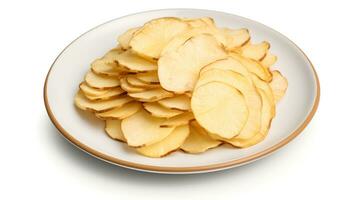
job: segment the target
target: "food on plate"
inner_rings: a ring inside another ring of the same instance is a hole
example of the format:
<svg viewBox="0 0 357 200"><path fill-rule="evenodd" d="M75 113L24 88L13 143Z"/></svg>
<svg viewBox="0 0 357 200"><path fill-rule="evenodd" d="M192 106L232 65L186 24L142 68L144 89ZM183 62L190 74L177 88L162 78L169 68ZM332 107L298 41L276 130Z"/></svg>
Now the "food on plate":
<svg viewBox="0 0 357 200"><path fill-rule="evenodd" d="M118 44L100 58L93 59L90 68L84 77L84 81L79 84L79 89L74 98L74 105L82 110L93 112L96 117L105 122L104 130L110 138L123 142L143 156L154 158L160 158L180 149L185 153L198 154L225 144L240 148L247 148L263 141L268 135L271 124L276 114L276 105L285 94L288 87L287 79L276 68L277 56L271 52L270 43L266 41L256 43L251 40L251 34L248 29L242 27L236 28L219 27L211 17L194 18L185 18L165 17L151 20L139 27L130 27L117 37Z"/></svg>

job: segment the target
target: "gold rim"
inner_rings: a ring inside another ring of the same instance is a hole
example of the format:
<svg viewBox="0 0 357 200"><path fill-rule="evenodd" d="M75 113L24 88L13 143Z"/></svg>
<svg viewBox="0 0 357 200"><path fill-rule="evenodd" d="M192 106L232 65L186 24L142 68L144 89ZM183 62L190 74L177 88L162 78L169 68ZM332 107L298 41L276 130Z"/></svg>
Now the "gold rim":
<svg viewBox="0 0 357 200"><path fill-rule="evenodd" d="M59 55L55 60L51 66L45 80L44 87L44 102L48 115L52 122L62 135L74 145L87 153L110 163L116 164L120 166L142 170L150 171L163 172L187 172L210 171L227 168L244 164L250 162L267 155L273 152L287 144L302 132L312 119L318 107L320 98L320 85L318 77L316 71L308 57L306 55L296 44L279 32L276 32L282 35L298 48L304 55L304 57L308 60L311 67L313 71L316 83L316 94L314 104L309 114L301 125L287 137L278 143L262 151L252 155L232 161L221 163L202 166L190 167L163 167L150 165L146 165L127 161L115 158L102 153L85 145L76 139L61 126L53 114L49 105L47 95L47 84L49 76L53 67L60 55L74 42L85 34L107 23L108 23L121 18L118 18L102 24L88 31L81 35L69 44ZM147 12L160 11L158 10L154 10L152 11L145 11ZM249 20L259 24L261 23L248 19ZM276 31L271 28L262 24L262 25ZM212 12L218 12L217 10ZM140 13L135 13L134 15ZM128 16L124 16L123 18Z"/></svg>

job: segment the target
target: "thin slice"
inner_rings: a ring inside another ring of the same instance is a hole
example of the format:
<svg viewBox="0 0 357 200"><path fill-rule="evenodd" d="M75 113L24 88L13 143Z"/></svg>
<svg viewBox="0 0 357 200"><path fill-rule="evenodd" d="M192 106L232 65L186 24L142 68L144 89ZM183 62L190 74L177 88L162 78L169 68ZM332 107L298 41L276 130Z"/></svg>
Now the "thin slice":
<svg viewBox="0 0 357 200"><path fill-rule="evenodd" d="M109 61L114 61L114 60L118 55L124 51L121 47L122 46L119 46L117 47L113 49L112 49L103 56L103 58Z"/></svg>
<svg viewBox="0 0 357 200"><path fill-rule="evenodd" d="M104 76L98 75L94 73L91 71L90 71L86 74L85 79L86 83L91 87L99 89L103 89L110 88L118 87L120 84L120 82L118 78L116 77Z"/></svg>
<svg viewBox="0 0 357 200"><path fill-rule="evenodd" d="M126 50L127 49L129 48L129 44L136 31L140 29L140 27L134 27L136 28L131 28L129 29L121 35L119 36L117 40L119 44L120 44L122 48Z"/></svg>
<svg viewBox="0 0 357 200"><path fill-rule="evenodd" d="M267 53L263 59L262 59L260 63L262 63L260 64L266 68L268 68L272 66L276 63L277 59L277 56L274 55L269 52L267 52Z"/></svg>
<svg viewBox="0 0 357 200"><path fill-rule="evenodd" d="M151 102L160 100L165 98L174 96L173 93L167 91L160 88L156 89L148 90L142 92L130 93L128 93L128 95L141 101L146 102Z"/></svg>
<svg viewBox="0 0 357 200"><path fill-rule="evenodd" d="M133 100L132 98L125 96L119 97L114 99L99 101L92 101L88 99L84 96L83 92L80 91L76 94L75 99L75 105L79 108L83 110L87 110L99 112L103 112L111 109L116 107L120 107L125 104Z"/></svg>
<svg viewBox="0 0 357 200"><path fill-rule="evenodd" d="M218 40L222 43L227 50L232 50L243 46L248 42L250 41L250 35L248 29L242 28L244 29L232 30L234 29L222 28L224 29L219 29L217 33L215 35Z"/></svg>
<svg viewBox="0 0 357 200"><path fill-rule="evenodd" d="M215 23L213 19L209 17L205 17L201 18L190 18L184 19L186 18L182 19L189 24L191 26L195 28L205 27L210 26L215 26Z"/></svg>
<svg viewBox="0 0 357 200"><path fill-rule="evenodd" d="M81 90L86 94L94 96L99 96L103 95L111 90L112 89L99 89L91 87L85 82L82 82L79 87L80 87Z"/></svg>
<svg viewBox="0 0 357 200"><path fill-rule="evenodd" d="M123 120L121 126L124 136L127 140L128 146L138 147L150 145L158 142L162 140L168 136L174 129L173 127L159 127L165 119L161 118L154 117L142 109L138 112L131 116Z"/></svg>
<svg viewBox="0 0 357 200"><path fill-rule="evenodd" d="M157 70L157 64L154 62L149 61L145 59L144 59L136 54L131 50L128 50L118 55L115 59L119 64L120 65L126 68L131 71L138 72L154 71Z"/></svg>
<svg viewBox="0 0 357 200"><path fill-rule="evenodd" d="M191 27L187 23L177 18L158 18L160 19L155 19L148 22L139 30L135 34L131 40L130 45L133 50L140 55L146 57L150 59L158 59L160 55L162 50L167 44L171 39L185 31Z"/></svg>
<svg viewBox="0 0 357 200"><path fill-rule="evenodd" d="M123 133L121 129L121 120L116 119L114 120L106 120L105 123L105 131L108 135L110 137L113 139L118 140L124 142L126 142L126 140Z"/></svg>
<svg viewBox="0 0 357 200"><path fill-rule="evenodd" d="M152 115L156 117L169 118L176 116L183 113L183 111L169 109L162 106L156 102L152 102L148 103L144 103L143 105L145 110L149 112Z"/></svg>
<svg viewBox="0 0 357 200"><path fill-rule="evenodd" d="M146 83L155 84L155 83L159 83L159 79L158 76L157 71L152 71L154 72L150 72L138 73L136 74L135 77L142 81Z"/></svg>
<svg viewBox="0 0 357 200"><path fill-rule="evenodd" d="M197 122L194 121L190 123L190 133L183 144L182 144L180 148L184 151L188 153L193 153L193 154L197 153L201 153L206 151L209 149L219 146L222 142L217 140L212 139L208 134Z"/></svg>
<svg viewBox="0 0 357 200"><path fill-rule="evenodd" d="M156 84L146 83L144 82L132 75L133 76L127 76L127 78L126 78L128 83L133 86L137 87L148 88L148 89L155 88L159 88L161 87L160 84Z"/></svg>
<svg viewBox="0 0 357 200"><path fill-rule="evenodd" d="M163 99L157 102L160 104L160 105L169 109L180 110L187 111L191 109L190 102L190 98L186 95L179 95L177 96L171 97Z"/></svg>
<svg viewBox="0 0 357 200"><path fill-rule="evenodd" d="M259 133L250 138L247 139L235 138L227 140L223 140L228 143L229 143L234 146L244 148L254 145L258 143L264 139L268 133L270 126L272 120L275 115L275 108L274 101L271 101L265 91L261 89L258 89L259 93L262 97L261 124Z"/></svg>
<svg viewBox="0 0 357 200"><path fill-rule="evenodd" d="M260 64L260 63L256 61L251 59L245 58L235 53L231 53L230 55L235 59L237 59L242 65L246 67L248 71L256 75L261 79L268 82L271 81L272 77L272 75L270 71L266 68L261 65Z"/></svg>
<svg viewBox="0 0 357 200"><path fill-rule="evenodd" d="M162 157L180 148L180 147L184 142L188 136L190 131L188 125L184 125L182 126L176 127L168 136L161 141L158 142L154 144L142 147L136 149L138 153L139 153L145 156L150 157L157 158Z"/></svg>
<svg viewBox="0 0 357 200"><path fill-rule="evenodd" d="M246 123L248 118L248 109L245 100L243 96L238 90L231 86L223 83L217 82L210 82L200 86L194 90L191 101L191 105L193 113L196 119L200 125L210 132L224 138L231 138L239 134L242 129Z"/></svg>
<svg viewBox="0 0 357 200"><path fill-rule="evenodd" d="M189 123L190 121L194 120L194 116L193 116L192 112L186 112L181 114L168 119L163 122L160 126L161 127L174 127L184 125Z"/></svg>
<svg viewBox="0 0 357 200"><path fill-rule="evenodd" d="M145 88L137 87L131 85L127 82L126 77L123 77L120 79L121 85L120 84L121 88L129 93L144 92L146 89Z"/></svg>
<svg viewBox="0 0 357 200"><path fill-rule="evenodd" d="M101 75L114 76L118 76L118 75L123 72L118 68L116 63L111 61L109 61L105 59L96 59L91 65L91 70L95 73Z"/></svg>
<svg viewBox="0 0 357 200"><path fill-rule="evenodd" d="M101 119L124 119L134 114L140 110L141 106L142 105L138 102L134 101L112 109L105 112L97 113L96 114L97 117Z"/></svg>
<svg viewBox="0 0 357 200"><path fill-rule="evenodd" d="M240 50L236 51L244 57L252 59L258 61L262 60L266 55L270 47L270 44L267 42L265 41L258 44L253 44L247 45L239 49Z"/></svg>
<svg viewBox="0 0 357 200"><path fill-rule="evenodd" d="M84 95L90 100L94 100L92 101L99 100L105 100L110 99L116 97L117 97L125 92L124 90L119 87L115 88L112 88L107 90L109 91L101 95L92 95L88 94L83 91Z"/></svg>
<svg viewBox="0 0 357 200"><path fill-rule="evenodd" d="M227 84L233 87L242 93L249 111L248 118L244 127L241 131L236 137L245 139L250 138L259 132L260 128L261 108L262 104L260 96L255 87L251 84L250 84L248 80L240 74L229 70L212 69L207 71L201 75L196 87L199 87L204 84L211 82L216 81ZM201 120L197 120L200 124L210 132L215 133L199 122ZM224 138L229 138L218 134L216 135L220 136ZM194 111L195 117L196 115Z"/></svg>
<svg viewBox="0 0 357 200"><path fill-rule="evenodd" d="M225 58L227 56L225 52L220 45L212 35L204 34L200 34L200 35L193 37L185 42L184 44L175 51L167 53L160 58L158 63L159 67L158 71L160 83L164 89L178 93L184 93L192 90L197 80L200 71L204 66L217 60Z"/></svg>
<svg viewBox="0 0 357 200"><path fill-rule="evenodd" d="M282 75L279 71L276 70L272 72L273 77L271 82L269 84L273 91L275 102L276 103L284 96L288 86L288 82L286 78L283 76Z"/></svg>

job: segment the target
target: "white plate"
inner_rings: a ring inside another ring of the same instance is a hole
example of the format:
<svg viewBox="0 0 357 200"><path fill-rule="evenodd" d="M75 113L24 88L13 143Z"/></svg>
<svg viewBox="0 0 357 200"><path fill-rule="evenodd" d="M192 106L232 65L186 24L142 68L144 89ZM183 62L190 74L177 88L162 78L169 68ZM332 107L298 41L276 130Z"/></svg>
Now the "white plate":
<svg viewBox="0 0 357 200"><path fill-rule="evenodd" d="M170 9L150 11L134 14L116 19L96 27L82 35L67 46L54 62L48 74L44 89L45 106L52 121L65 138L84 151L105 161L128 168L145 171L161 173L199 173L220 170L242 165L256 160L273 152L289 142L303 130L311 119L317 108L319 99L319 84L316 72L305 54L290 40L276 31L260 23L235 15L214 11L190 9ZM208 16L214 18L218 26L233 28L248 28L252 36L253 43L265 40L271 43L271 52L278 56L277 67L289 81L289 87L286 94L277 107L277 114L272 124L268 137L262 142L252 147L244 149L238 149L227 146L223 146L198 155L194 155L177 152L160 159L148 158L137 154L122 144L109 138L103 131L104 124L92 115L78 110L73 106L73 98L91 62L96 58L100 57L107 51L115 46L117 36L129 28L138 26L151 19L165 16L188 17L203 17Z"/></svg>

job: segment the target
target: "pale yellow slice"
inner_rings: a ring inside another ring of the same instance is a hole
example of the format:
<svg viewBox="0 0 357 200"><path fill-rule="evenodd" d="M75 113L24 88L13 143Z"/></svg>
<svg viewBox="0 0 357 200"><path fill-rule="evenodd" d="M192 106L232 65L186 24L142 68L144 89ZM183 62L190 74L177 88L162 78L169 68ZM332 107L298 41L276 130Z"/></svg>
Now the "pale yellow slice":
<svg viewBox="0 0 357 200"><path fill-rule="evenodd" d="M135 74L135 77L140 80L146 83L153 84L159 83L159 79L158 76L157 71L152 71L154 72L147 72L139 73Z"/></svg>
<svg viewBox="0 0 357 200"><path fill-rule="evenodd" d="M94 73L91 71L90 71L86 74L85 78L85 82L91 87L99 89L111 88L118 87L120 84L120 82L118 78L117 77L105 76L98 75Z"/></svg>
<svg viewBox="0 0 357 200"><path fill-rule="evenodd" d="M174 96L173 93L167 91L160 88L156 89L147 90L142 92L131 93L128 93L128 95L134 98L144 102L152 102L160 100L165 98Z"/></svg>
<svg viewBox="0 0 357 200"><path fill-rule="evenodd" d="M119 87L114 88L108 89L109 90L105 93L101 95L93 95L87 94L84 90L83 92L86 97L90 100L105 100L110 99L116 97L117 97L125 92L124 90Z"/></svg>
<svg viewBox="0 0 357 200"><path fill-rule="evenodd" d="M150 145L158 142L162 140L168 136L174 129L173 127L159 127L165 119L161 118L154 117L148 113L144 110L140 110L140 111L123 120L121 126L124 136L127 140L128 146L138 147Z"/></svg>
<svg viewBox="0 0 357 200"><path fill-rule="evenodd" d="M143 105L145 110L149 112L152 115L156 117L169 118L176 116L183 113L183 111L175 110L166 108L162 106L156 102L151 102L149 103L144 103Z"/></svg>
<svg viewBox="0 0 357 200"><path fill-rule="evenodd" d="M124 142L126 142L126 140L123 133L121 129L121 120L116 119L114 120L106 120L105 123L105 131L108 135L110 137L113 139L118 140Z"/></svg>
<svg viewBox="0 0 357 200"><path fill-rule="evenodd" d="M244 57L252 59L258 61L262 60L266 55L270 47L270 44L267 42L265 41L258 44L254 44L246 45L238 50L236 52L240 54Z"/></svg>
<svg viewBox="0 0 357 200"><path fill-rule="evenodd" d="M143 92L147 90L145 88L137 87L133 86L127 82L126 77L122 77L120 80L121 85L120 83L120 85L122 89L128 92L132 93L139 92Z"/></svg>
<svg viewBox="0 0 357 200"><path fill-rule="evenodd" d="M266 68L268 68L272 66L276 63L277 59L277 56L274 55L269 52L268 51L264 58L260 61L261 65L265 67Z"/></svg>
<svg viewBox="0 0 357 200"><path fill-rule="evenodd" d="M276 104L285 94L288 86L288 82L287 79L283 76L282 75L279 71L276 70L272 72L273 77L271 82L269 84L273 91L275 102Z"/></svg>
<svg viewBox="0 0 357 200"><path fill-rule="evenodd" d="M122 48L126 50L127 49L129 48L129 44L136 31L137 31L141 28L139 27L134 27L136 28L131 28L129 29L121 35L119 36L117 40L119 44L120 44Z"/></svg>
<svg viewBox="0 0 357 200"><path fill-rule="evenodd" d="M124 73L117 67L117 65L114 61L112 62L105 59L96 59L91 65L91 70L95 73L100 75L115 76L119 76L120 73Z"/></svg>
<svg viewBox="0 0 357 200"><path fill-rule="evenodd" d="M190 103L191 99L186 95L180 95L176 96L163 99L157 102L160 104L160 105L169 109L171 109L187 111L191 109L191 107Z"/></svg>
<svg viewBox="0 0 357 200"><path fill-rule="evenodd" d="M127 76L127 78L126 79L129 84L135 87L139 87L151 89L154 88L159 88L161 87L160 84L156 84L148 83L142 81L134 76Z"/></svg>
<svg viewBox="0 0 357 200"><path fill-rule="evenodd" d="M184 125L189 123L190 121L194 120L194 117L192 112L186 112L181 114L168 119L163 122L160 126L161 127L172 127Z"/></svg>
<svg viewBox="0 0 357 200"><path fill-rule="evenodd" d="M112 89L99 89L91 87L85 82L82 82L79 86L82 91L86 94L94 96L99 96L103 95L111 90Z"/></svg>
<svg viewBox="0 0 357 200"><path fill-rule="evenodd" d="M140 110L141 106L141 105L139 102L133 101L112 109L105 112L97 113L96 114L97 117L101 119L124 119L134 114Z"/></svg>
<svg viewBox="0 0 357 200"><path fill-rule="evenodd" d="M145 156L150 157L157 158L162 157L180 148L180 147L188 136L190 131L188 125L184 125L182 126L176 127L168 136L161 141L158 142L151 145L146 146L142 147L136 149L138 153L139 153Z"/></svg>
<svg viewBox="0 0 357 200"><path fill-rule="evenodd" d="M115 59L119 64L120 65L126 68L131 71L139 72L154 71L158 68L156 63L154 62L149 61L141 57L136 54L131 50L128 50L118 55Z"/></svg>
<svg viewBox="0 0 357 200"><path fill-rule="evenodd" d="M208 83L201 85L194 90L191 101L191 105L193 113L196 119L200 125L210 132L224 138L231 138L239 134L246 123L248 118L248 109L245 100L243 96L238 90L231 86L224 83L216 82L208 82Z"/></svg>

